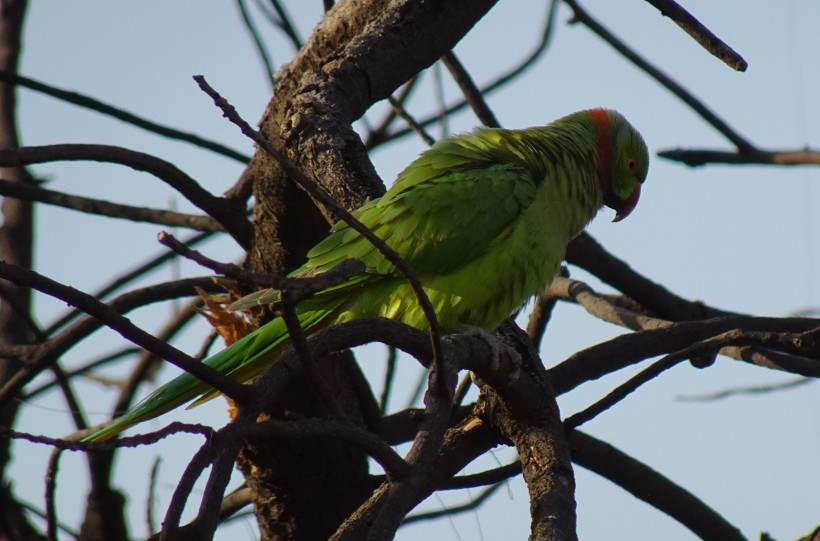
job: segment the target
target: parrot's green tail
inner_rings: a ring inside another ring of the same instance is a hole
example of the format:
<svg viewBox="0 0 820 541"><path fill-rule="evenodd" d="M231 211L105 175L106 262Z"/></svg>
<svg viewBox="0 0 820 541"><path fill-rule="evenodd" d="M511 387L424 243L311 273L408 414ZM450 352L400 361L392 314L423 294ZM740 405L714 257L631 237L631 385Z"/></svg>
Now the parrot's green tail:
<svg viewBox="0 0 820 541"><path fill-rule="evenodd" d="M267 365L275 360L290 340L283 319L277 318L252 332L225 349L203 361L207 365L223 374L228 375L241 382L249 380L262 372ZM191 374L185 373L161 387L123 415L113 420L111 424L86 437L81 441L102 441L113 437L132 426L159 416L199 396L189 407L196 406L213 398L220 393ZM334 304L326 302L321 308L299 311L298 316L301 327L306 330L315 330L344 301L340 297Z"/></svg>

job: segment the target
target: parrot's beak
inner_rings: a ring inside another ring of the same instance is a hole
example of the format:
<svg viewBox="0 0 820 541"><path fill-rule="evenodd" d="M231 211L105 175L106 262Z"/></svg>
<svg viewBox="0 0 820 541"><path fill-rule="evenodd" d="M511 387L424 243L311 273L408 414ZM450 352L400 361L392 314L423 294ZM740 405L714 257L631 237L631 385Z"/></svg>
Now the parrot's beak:
<svg viewBox="0 0 820 541"><path fill-rule="evenodd" d="M628 216L635 209L640 197L641 185L638 184L631 195L627 199L623 200L619 198L613 193L608 194L604 201L605 205L616 211L615 217L613 218L613 222L619 222Z"/></svg>

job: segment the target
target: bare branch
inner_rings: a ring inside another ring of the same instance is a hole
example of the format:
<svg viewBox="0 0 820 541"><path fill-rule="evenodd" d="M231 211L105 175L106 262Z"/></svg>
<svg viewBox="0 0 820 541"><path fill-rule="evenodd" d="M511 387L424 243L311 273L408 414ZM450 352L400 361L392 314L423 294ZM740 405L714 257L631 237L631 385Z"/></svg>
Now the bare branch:
<svg viewBox="0 0 820 541"><path fill-rule="evenodd" d="M245 4L245 0L237 0L237 6L240 12L243 22L248 33L251 37L254 43L257 52L263 65L266 76L271 77L275 70L272 59L270 57L258 30L255 25Z"/></svg>
<svg viewBox="0 0 820 541"><path fill-rule="evenodd" d="M45 189L35 185L18 183L0 179L0 195L8 196L27 201L35 201L61 207L86 213L133 221L159 224L174 227L179 227L195 229L201 231L213 232L224 231L224 227L212 217L196 215L108 202L103 200L88 198Z"/></svg>
<svg viewBox="0 0 820 541"><path fill-rule="evenodd" d="M387 411L393 384L395 379L394 377L396 370L398 357L396 348L390 347L388 350L388 355L386 361L386 368L382 388L382 392L379 402L381 414L384 415Z"/></svg>
<svg viewBox="0 0 820 541"><path fill-rule="evenodd" d="M25 87L75 105L96 111L126 123L169 138L187 142L225 156L242 163L248 163L250 157L223 145L180 130L152 122L119 108L105 103L89 96L55 87L33 79L8 72L0 71L0 81Z"/></svg>
<svg viewBox="0 0 820 541"><path fill-rule="evenodd" d="M346 441L353 444L367 452L387 473L388 477L401 477L409 475L411 471L410 465L386 443L379 437L345 420L302 419L293 421L268 420L243 427L242 431L243 437L261 439L331 439L337 441Z"/></svg>
<svg viewBox="0 0 820 541"><path fill-rule="evenodd" d="M467 71L453 52L449 51L442 56L442 61L448 69L464 95L467 102L483 125L496 128L501 126L494 114L488 106L481 92L475 84Z"/></svg>
<svg viewBox="0 0 820 541"><path fill-rule="evenodd" d="M820 150L806 149L789 151L783 150L766 150L753 148L735 152L701 149L672 149L658 152L658 156L674 161L681 162L688 166L695 167L711 164L764 165L794 166L799 165L820 165Z"/></svg>
<svg viewBox="0 0 820 541"><path fill-rule="evenodd" d="M698 321L679 322L664 328L643 330L621 336L578 352L549 370L553 385L558 395L568 392L584 382L593 380L645 359L686 348L693 344L736 329L746 334L735 343L761 345L772 349L785 350L801 355L814 355L820 358L820 352L812 339L800 340L801 333L817 332L817 321L803 318L776 318L735 316ZM790 372L806 376L820 377L820 359L806 359L805 363L793 363ZM802 349L795 347L795 343L802 343Z"/></svg>
<svg viewBox="0 0 820 541"><path fill-rule="evenodd" d="M703 25L693 16L673 0L645 0L660 11L662 15L670 18L705 49L711 54L722 61L734 70L744 72L749 65L741 56Z"/></svg>
<svg viewBox="0 0 820 541"><path fill-rule="evenodd" d="M463 512L475 510L488 500L498 489L504 486L503 482L497 482L484 490L477 496L473 497L466 503L459 505L450 507L446 507L440 510L421 513L409 516L403 521L404 525L427 520L432 520L447 516L454 516Z"/></svg>
<svg viewBox="0 0 820 541"><path fill-rule="evenodd" d="M406 110L401 102L392 97L388 98L388 100L392 106L392 110L408 124L412 130L416 132L426 144L431 146L435 143L435 139L426 131L422 125L415 120Z"/></svg>
<svg viewBox="0 0 820 541"><path fill-rule="evenodd" d="M596 439L580 431L573 431L569 436L573 459L575 463L596 473L622 487L636 497L669 515L695 533L699 538L710 541L747 541L740 531L694 495L654 470L612 446Z"/></svg>
<svg viewBox="0 0 820 541"><path fill-rule="evenodd" d="M684 402L698 402L715 401L739 395L768 394L785 390L788 390L818 381L812 378L797 378L785 382L768 385L748 386L730 388L725 390L707 394L693 395L678 395L677 400Z"/></svg>
<svg viewBox="0 0 820 541"><path fill-rule="evenodd" d="M33 288L78 307L118 332L128 340L150 351L192 374L240 403L246 400L244 387L232 379L203 364L198 362L172 346L158 339L136 326L128 319L115 310L89 295L28 270L0 262L0 276L18 284ZM0 391L0 405L15 396L23 386L41 370L53 362L52 356L46 353L49 348L45 346L38 359L27 365L4 385Z"/></svg>
<svg viewBox="0 0 820 541"><path fill-rule="evenodd" d="M45 478L45 501L46 519L47 527L46 536L49 541L56 541L57 537L57 524L58 522L55 496L57 481L57 474L59 470L59 460L62 453L62 449L53 449L50 455Z"/></svg>
<svg viewBox="0 0 820 541"><path fill-rule="evenodd" d="M632 269L629 264L606 251L594 238L584 232L577 236L568 247L565 260L586 270L639 303L657 317L674 321L711 318L738 314L717 309L699 302L689 301L678 296Z"/></svg>
<svg viewBox="0 0 820 541"><path fill-rule="evenodd" d="M36 444L47 445L56 449L79 452L109 450L122 447L133 448L151 445L169 436L180 433L202 435L209 439L214 432L212 428L201 425L176 422L172 422L168 426L156 431L134 436L124 436L120 438L95 442L81 442L80 439L94 432L94 428L79 432L65 438L53 438L14 430L0 425L0 433L11 439L27 441Z"/></svg>
<svg viewBox="0 0 820 541"><path fill-rule="evenodd" d="M180 255L220 274L257 287L268 287L280 290L288 290L293 298L297 302L319 291L341 284L355 275L366 271L363 262L357 259L350 259L344 261L329 271L310 277L293 277L259 273L248 271L234 264L217 262L192 249L180 242L172 235L166 232L161 232L158 236L159 242L168 247Z"/></svg>
<svg viewBox="0 0 820 541"><path fill-rule="evenodd" d="M634 330L645 330L669 328L674 325L671 321L650 317L615 304L610 299L597 294L584 283L559 277L554 280L548 291L557 298L576 302L592 315L608 322ZM790 354L761 348L756 346L726 345L719 350L720 354L760 366L800 374L815 373L817 361L794 353ZM709 366L714 360L714 355L706 355L691 361L701 367ZM704 306L703 310L711 310ZM742 329L743 324L739 323Z"/></svg>
<svg viewBox="0 0 820 541"><path fill-rule="evenodd" d="M547 289L547 294L554 298L572 301L580 305L589 313L598 318L633 330L667 328L672 325L671 321L646 316L612 304L609 300L597 294L586 283L562 277L556 277Z"/></svg>
<svg viewBox="0 0 820 541"><path fill-rule="evenodd" d="M189 201L222 224L240 245L247 248L252 231L250 223L245 216L246 211L244 202L214 196L204 189L192 178L171 163L147 154L112 145L70 144L61 144L0 150L0 166L16 166L58 161L75 161L86 160L121 164L136 170L150 173L168 184Z"/></svg>
<svg viewBox="0 0 820 541"><path fill-rule="evenodd" d="M161 456L157 456L154 460L151 468L151 472L149 477L148 492L146 503L146 523L147 531L151 534L156 531L156 521L154 515L154 506L156 494L155 493L160 467L162 460Z"/></svg>
<svg viewBox="0 0 820 541"><path fill-rule="evenodd" d="M527 333L536 348L539 348L541 344L554 309L557 304L558 297L554 295L548 289L536 296L528 321Z"/></svg>
<svg viewBox="0 0 820 541"><path fill-rule="evenodd" d="M500 467L474 474L462 475L455 477L445 485L441 487L444 490L452 490L461 489L479 486L494 485L520 474L522 470L521 460L515 460L514 462Z"/></svg>
<svg viewBox="0 0 820 541"><path fill-rule="evenodd" d="M161 253L143 263L130 271L116 277L107 284L101 287L92 294L95 298L102 299L106 297L128 284L140 278L177 257L176 253L163 250ZM49 335L67 324L75 318L83 314L81 310L71 310L48 326L44 332ZM198 233L183 241L183 244L189 247L194 246L211 238L214 233Z"/></svg>
<svg viewBox="0 0 820 541"><path fill-rule="evenodd" d="M288 36L296 51L303 46L303 41L291 20L289 15L280 0L271 0L271 3L278 17L277 26L282 29L284 33Z"/></svg>

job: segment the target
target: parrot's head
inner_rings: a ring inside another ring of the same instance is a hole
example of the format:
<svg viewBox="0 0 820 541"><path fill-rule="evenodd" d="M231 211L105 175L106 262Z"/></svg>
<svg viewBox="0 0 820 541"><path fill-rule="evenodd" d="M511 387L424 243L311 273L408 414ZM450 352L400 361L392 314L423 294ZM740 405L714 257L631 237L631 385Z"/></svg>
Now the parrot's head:
<svg viewBox="0 0 820 541"><path fill-rule="evenodd" d="M614 110L591 110L591 114L599 125L599 133L603 132L599 140L599 171L604 188L603 203L617 212L613 220L617 222L625 218L633 211L639 200L642 184L647 176L649 159L648 150L639 132L619 113Z"/></svg>

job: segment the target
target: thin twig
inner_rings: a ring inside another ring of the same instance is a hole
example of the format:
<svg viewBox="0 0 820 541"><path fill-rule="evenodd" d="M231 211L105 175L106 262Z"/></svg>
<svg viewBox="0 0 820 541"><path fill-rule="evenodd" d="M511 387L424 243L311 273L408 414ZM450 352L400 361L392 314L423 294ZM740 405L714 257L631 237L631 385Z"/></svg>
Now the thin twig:
<svg viewBox="0 0 820 541"><path fill-rule="evenodd" d="M386 362L386 367L382 391L379 403L380 405L380 411L383 415L387 412L397 364L398 356L397 350L393 347L389 347Z"/></svg>
<svg viewBox="0 0 820 541"><path fill-rule="evenodd" d="M209 232L224 231L224 227L216 220L209 216L181 213L167 210L139 207L80 196L45 189L38 186L0 179L0 195L11 197L27 201L34 201L91 214L139 222L159 224L174 227L180 227Z"/></svg>
<svg viewBox="0 0 820 541"><path fill-rule="evenodd" d="M174 260L179 255L164 249L161 253L141 264L135 268L121 275L117 276L110 282L92 293L95 298L104 299L124 286L145 276L167 262ZM50 335L69 323L76 317L83 315L82 311L73 309L49 325L44 332ZM211 238L214 233L197 233L182 241L187 246L194 246Z"/></svg>
<svg viewBox="0 0 820 541"><path fill-rule="evenodd" d="M236 513L245 507L253 504L253 490L244 483L223 498L222 504L220 510L220 521L224 523L236 515Z"/></svg>
<svg viewBox="0 0 820 541"><path fill-rule="evenodd" d="M17 499L17 503L24 509L43 519L47 518L45 512L32 504L28 502ZM64 523L58 522L56 527L68 535L75 539L79 539L79 532L73 529Z"/></svg>
<svg viewBox="0 0 820 541"><path fill-rule="evenodd" d="M237 0L237 5L239 10L245 27L248 33L251 37L264 68L266 76L270 78L271 83L273 82L272 75L274 72L273 62L268 53L264 43L249 13L245 4L245 0Z"/></svg>
<svg viewBox="0 0 820 541"><path fill-rule="evenodd" d="M250 161L250 157L216 142L205 139L199 136L149 121L117 107L102 102L92 97L75 92L57 88L39 81L12 73L0 71L0 81L22 86L79 106L96 111L126 123L169 138L187 142L225 156L245 164Z"/></svg>
<svg viewBox="0 0 820 541"><path fill-rule="evenodd" d="M815 383L817 380L813 378L804 378L802 377L777 384L753 386L736 387L708 394L692 395L677 395L676 400L684 402L696 402L715 401L735 396L742 395L768 394L791 389L811 383Z"/></svg>
<svg viewBox="0 0 820 541"><path fill-rule="evenodd" d="M55 448L50 455L45 476L45 499L46 521L47 525L46 536L49 541L57 541L57 528L58 520L55 494L56 492L57 476L59 469L59 462L63 449Z"/></svg>
<svg viewBox="0 0 820 541"><path fill-rule="evenodd" d="M406 110L401 102L392 97L388 98L388 100L392 107L392 110L408 124L422 139L425 143L431 146L435 143L435 139L411 116Z"/></svg>
<svg viewBox="0 0 820 541"><path fill-rule="evenodd" d="M226 430L224 429L213 434L194 454L189 461L173 493L163 521L163 527L159 534L159 541L166 541L172 539L179 527L180 519L186 503L196 482L211 462L216 447L227 443L225 439ZM236 426L232 424L225 428Z"/></svg>
<svg viewBox="0 0 820 541"><path fill-rule="evenodd" d="M210 461L211 465L211 473L203 491L203 496L194 525L198 535L194 538L201 539L212 539L220 520L220 512L222 505L222 499L233 472L236 458L244 443L232 430L227 429L223 431L228 442L221 443L212 450L215 455ZM245 414L237 419L245 424L249 420Z"/></svg>
<svg viewBox="0 0 820 541"><path fill-rule="evenodd" d="M377 126L368 132L365 142L365 146L370 150L381 142L390 127L398 116L403 118L402 114L408 114L404 105L418 84L422 79L421 75L416 75L403 85L397 94L388 97L387 99L391 106Z"/></svg>
<svg viewBox="0 0 820 541"><path fill-rule="evenodd" d="M820 165L820 150L812 149L803 149L790 151L782 150L766 150L754 148L749 150L732 152L703 149L674 149L659 151L658 156L669 160L681 162L691 167L695 167L710 164L757 165L793 166L800 165Z"/></svg>
<svg viewBox="0 0 820 541"><path fill-rule="evenodd" d="M67 408L71 415L77 430L82 430L87 429L88 425L76 394L73 390L70 380L67 375L63 370L59 363L55 363L50 367L55 376L55 381L62 392L67 404Z"/></svg>
<svg viewBox="0 0 820 541"><path fill-rule="evenodd" d="M676 352L666 356L616 388L601 399L582 411L572 415L564 421L565 430L569 432L594 418L625 398L644 384L669 369L684 361L688 358L688 353ZM707 350L699 348L699 351L716 351L713 349Z"/></svg>
<svg viewBox="0 0 820 541"><path fill-rule="evenodd" d="M291 20L291 19L285 8L279 0L270 0L279 18L278 26L280 27L289 38L294 47L295 50L299 50L303 45L303 41Z"/></svg>
<svg viewBox="0 0 820 541"><path fill-rule="evenodd" d="M453 416L457 415L458 411L458 407L462 404L472 386L472 376L468 373L464 375L456 388L453 399Z"/></svg>
<svg viewBox="0 0 820 541"><path fill-rule="evenodd" d="M86 375L93 370L127 356L136 354L143 350L139 348L133 347L128 347L89 362L79 367L69 371L64 371L66 378L70 380L77 376ZM26 392L25 396L21 398L21 401L31 401L39 395L52 389L57 385L56 379L47 382Z"/></svg>
<svg viewBox="0 0 820 541"><path fill-rule="evenodd" d="M444 89L444 80L442 76L442 68L440 63L435 63L431 69L433 78L434 100L438 111L437 116L437 121L440 126L441 137L446 137L450 135L449 121L450 117L445 113L446 107L446 101Z"/></svg>
<svg viewBox="0 0 820 541"><path fill-rule="evenodd" d="M695 343L687 347L669 354L665 356L624 383L617 387L603 398L586 409L567 418L564 423L565 429L570 431L587 422L625 398L644 384L667 370L688 359L711 352L716 352L727 345L746 345L760 342L765 343L778 339L777 333L756 332L733 329Z"/></svg>
<svg viewBox="0 0 820 541"><path fill-rule="evenodd" d="M688 34L707 51L733 69L742 72L746 70L748 66L747 62L736 52L701 23L685 9L673 0L645 0L660 11L662 15L668 17Z"/></svg>
<svg viewBox="0 0 820 541"><path fill-rule="evenodd" d="M529 316L526 331L536 349L539 349L547 329L547 326L558 301L558 297L551 293L548 287L536 296L533 307ZM566 269L562 267L561 276L567 276Z"/></svg>
<svg viewBox="0 0 820 541"><path fill-rule="evenodd" d="M477 496L472 498L466 503L450 507L446 507L439 510L420 513L413 515L407 517L402 523L404 525L427 520L432 520L444 517L451 517L461 513L473 510L480 506L500 488L504 486L504 482L499 482L485 489Z"/></svg>
<svg viewBox="0 0 820 541"><path fill-rule="evenodd" d="M280 290L287 289L291 292L292 298L297 302L319 291L341 284L352 277L365 271L364 263L357 259L349 259L344 261L330 270L314 276L302 278L298 277L285 277L280 275L254 272L242 268L235 264L218 262L205 256L198 251L191 249L172 235L163 231L158 234L158 241L182 256L217 273L260 288L268 287Z"/></svg>
<svg viewBox="0 0 820 541"><path fill-rule="evenodd" d="M345 441L362 449L377 463L384 468L389 477L401 477L410 474L411 469L408 463L394 450L380 438L371 432L344 420L335 420L313 419L308 418L294 421L269 420L248 425L242 431L243 437L287 439L323 439L328 438L334 441Z"/></svg>
<svg viewBox="0 0 820 541"><path fill-rule="evenodd" d="M125 436L115 439L92 442L83 442L79 440L91 434L95 431L94 427L71 435L65 438L55 438L18 431L0 425L0 434L11 439L21 440L36 444L47 445L56 449L79 452L96 451L105 451L113 449L126 447L131 448L153 445L159 441L171 435L181 433L201 435L208 439L213 435L214 431L212 427L196 424L173 422L159 430L134 436Z"/></svg>
<svg viewBox="0 0 820 541"><path fill-rule="evenodd" d="M319 372L317 364L307 345L304 332L295 309L296 304L288 289L280 290L281 309L281 316L287 329L290 341L302 365L304 375L309 387L313 392L318 402L331 417L345 420L350 419L335 397L330 387Z"/></svg>
<svg viewBox="0 0 820 541"><path fill-rule="evenodd" d="M134 367L129 376L122 385L111 415L112 419L122 414L131 407L140 384L155 371L161 358L148 351L143 351L137 360ZM190 322L194 319L196 312L192 309L201 304L201 299L197 298L180 310L169 320L157 334L158 339L167 343Z"/></svg>
<svg viewBox="0 0 820 541"><path fill-rule="evenodd" d="M673 0L645 0L660 11L662 15L668 17L672 20L698 43L711 54L736 71L745 71L748 66L747 62L736 52L701 23L685 9Z"/></svg>
<svg viewBox="0 0 820 541"><path fill-rule="evenodd" d="M492 111L488 106L480 90L475 84L470 75L453 52L449 51L442 56L442 61L449 71L465 97L466 100L482 124L488 127L500 128L500 124Z"/></svg>
<svg viewBox="0 0 820 541"><path fill-rule="evenodd" d="M153 534L156 530L156 523L153 510L156 497L156 487L162 458L158 454L153 462L149 478L148 493L146 503L146 524L149 535Z"/></svg>
<svg viewBox="0 0 820 541"><path fill-rule="evenodd" d="M629 333L576 352L564 361L548 370L555 390L558 395L566 393L585 382L594 380L646 359L677 350L681 350L691 345L736 330L740 335L730 342L741 345L751 345L792 352L807 357L796 357L788 367L789 372L810 377L820 377L820 365L815 358L806 358L812 355L820 357L815 338L805 337L804 333L818 331L818 321L805 318L778 318L736 316L697 321L676 322L668 327L644 330ZM778 365L771 368L785 369ZM729 340L720 347L729 345Z"/></svg>

